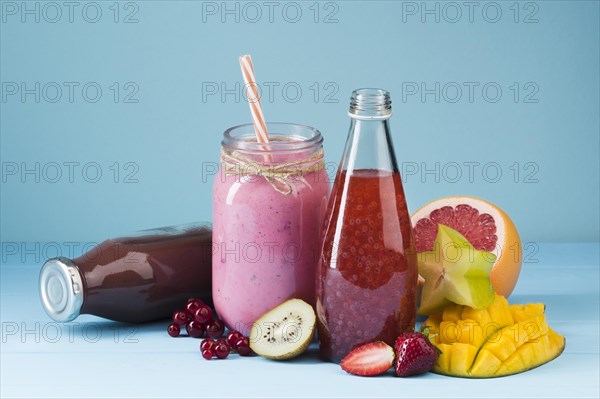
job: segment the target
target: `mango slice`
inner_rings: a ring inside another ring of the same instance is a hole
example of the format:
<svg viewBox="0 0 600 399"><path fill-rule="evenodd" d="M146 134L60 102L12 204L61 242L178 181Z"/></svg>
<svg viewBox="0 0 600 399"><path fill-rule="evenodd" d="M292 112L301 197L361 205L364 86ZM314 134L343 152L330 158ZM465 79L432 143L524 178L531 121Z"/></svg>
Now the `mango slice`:
<svg viewBox="0 0 600 399"><path fill-rule="evenodd" d="M455 305L448 306L442 311L429 317L423 324L428 327L430 341L442 351L433 370L437 373L456 377L487 378L504 376L518 373L532 369L548 362L559 356L565 348L566 340L547 325L545 315L545 305L540 303L521 305L510 305L504 296L496 295L494 301L488 308L474 309L467 306Z"/></svg>
<svg viewBox="0 0 600 399"><path fill-rule="evenodd" d="M477 355L477 357L470 371L470 375L475 376L494 376L502 364L502 361L496 357L493 353L485 349L481 349Z"/></svg>
<svg viewBox="0 0 600 399"><path fill-rule="evenodd" d="M532 303L534 304L518 305L512 305L510 310L512 315L515 322L526 320L531 318L540 314L544 314L545 310L545 305L541 303Z"/></svg>
<svg viewBox="0 0 600 399"><path fill-rule="evenodd" d="M452 355L450 361L450 371L453 375L460 376L469 377L469 371L478 352L478 348L472 345L463 343L457 343L452 345Z"/></svg>
<svg viewBox="0 0 600 399"><path fill-rule="evenodd" d="M434 366L434 371L443 374L443 370L450 370L450 361L452 353L452 345L448 344L439 344L435 346L437 346L440 351L440 354L436 363Z"/></svg>

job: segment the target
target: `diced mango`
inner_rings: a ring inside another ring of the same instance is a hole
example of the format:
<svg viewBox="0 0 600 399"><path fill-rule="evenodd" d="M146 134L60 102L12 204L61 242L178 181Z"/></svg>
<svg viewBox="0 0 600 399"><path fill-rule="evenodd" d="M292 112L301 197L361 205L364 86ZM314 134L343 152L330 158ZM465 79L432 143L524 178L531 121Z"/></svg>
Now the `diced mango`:
<svg viewBox="0 0 600 399"><path fill-rule="evenodd" d="M444 321L440 324L438 336L436 340L442 343L450 344L455 343L461 343L473 345L477 347L480 347L484 341L483 331L479 323L469 319L465 320L459 320L458 322L448 321Z"/></svg>
<svg viewBox="0 0 600 399"><path fill-rule="evenodd" d="M554 349L558 348L560 351L559 353L555 354L556 356L561 353L562 353L562 351L566 345L566 339L555 331L553 329L549 328L548 334L550 343L550 347Z"/></svg>
<svg viewBox="0 0 600 399"><path fill-rule="evenodd" d="M457 343L452 345L452 355L450 359L450 374L457 376L469 376L468 372L472 365L478 352L478 348L472 345L461 343Z"/></svg>
<svg viewBox="0 0 600 399"><path fill-rule="evenodd" d="M436 363L434 367L434 371L444 374L448 373L450 369L450 364L452 352L452 345L446 344L439 344L437 346L441 353L440 354Z"/></svg>
<svg viewBox="0 0 600 399"><path fill-rule="evenodd" d="M439 321L435 320L430 317L424 321L421 325L421 328L424 329L426 328L428 333L433 334L437 333L439 330Z"/></svg>
<svg viewBox="0 0 600 399"><path fill-rule="evenodd" d="M461 315L462 311L465 306L459 305L453 305L445 308L442 314L442 320L445 321L453 321L455 322L461 319Z"/></svg>
<svg viewBox="0 0 600 399"><path fill-rule="evenodd" d="M482 326L484 326L489 323L491 319L487 309L474 309L465 305L461 314L461 319L465 320L469 319L474 321L478 323Z"/></svg>
<svg viewBox="0 0 600 399"><path fill-rule="evenodd" d="M460 335L456 321L441 321L439 329L439 338L438 338L441 343L450 344L457 343L459 339L457 339Z"/></svg>
<svg viewBox="0 0 600 399"><path fill-rule="evenodd" d="M467 319L459 321L458 324L461 328L461 338L460 342L467 343L472 345L478 348L484 343L485 339L483 334L483 330L481 325L472 320Z"/></svg>
<svg viewBox="0 0 600 399"><path fill-rule="evenodd" d="M498 336L489 340L484 344L483 348L491 352L498 358L502 361L504 361L510 357L513 354L517 347L509 332L504 330L511 327L507 327L498 331Z"/></svg>
<svg viewBox="0 0 600 399"><path fill-rule="evenodd" d="M544 315L540 314L535 318L510 325L499 330L495 336L489 338L483 347L493 353L503 362L507 359L522 345L527 342L538 339L539 337L547 332L547 326Z"/></svg>
<svg viewBox="0 0 600 399"><path fill-rule="evenodd" d="M565 346L565 339L549 328L548 332L537 339L524 344L499 367L496 373L498 376L514 374L532 369L548 362L554 359L561 354Z"/></svg>
<svg viewBox="0 0 600 399"><path fill-rule="evenodd" d="M513 330L516 335L514 337L516 342L521 344L532 341L536 340L541 336L547 333L549 328L547 324L545 319L545 315L542 313L534 317L514 324Z"/></svg>
<svg viewBox="0 0 600 399"><path fill-rule="evenodd" d="M511 356L503 361L501 365L496 372L496 376L502 376L521 372L527 369L523 360L520 353L514 352Z"/></svg>
<svg viewBox="0 0 600 399"><path fill-rule="evenodd" d="M493 376L498 369L502 363L493 353L485 349L481 349L477 355L477 357L470 371L470 375L478 377L485 376Z"/></svg>
<svg viewBox="0 0 600 399"><path fill-rule="evenodd" d="M432 325L439 324L442 320L442 314L441 312L428 316L428 317L424 324L428 324Z"/></svg>
<svg viewBox="0 0 600 399"><path fill-rule="evenodd" d="M488 308L488 312L490 316L490 321L494 320L493 321L499 325L499 328L501 328L514 324L515 321L510 310L510 306L507 300L503 296L497 295L496 296L494 303Z"/></svg>
<svg viewBox="0 0 600 399"><path fill-rule="evenodd" d="M475 309L458 305L448 307L442 312L428 318L424 324L430 326L430 340L442 351L432 371L442 374L454 376L480 378L496 377L518 373L536 367L552 360L563 352L566 339L548 327L544 314L545 304L509 305L504 297L497 295L493 304L486 309Z"/></svg>
<svg viewBox="0 0 600 399"><path fill-rule="evenodd" d="M519 304L510 306L510 310L513 318L515 322L518 322L530 319L544 313L545 311L545 305L542 303L533 303L531 304L521 305Z"/></svg>

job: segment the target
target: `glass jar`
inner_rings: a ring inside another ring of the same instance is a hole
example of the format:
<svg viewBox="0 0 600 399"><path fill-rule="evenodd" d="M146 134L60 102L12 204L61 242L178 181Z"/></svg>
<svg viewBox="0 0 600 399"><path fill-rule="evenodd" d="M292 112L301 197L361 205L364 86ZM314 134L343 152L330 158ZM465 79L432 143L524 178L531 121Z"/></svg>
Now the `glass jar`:
<svg viewBox="0 0 600 399"><path fill-rule="evenodd" d="M221 168L214 181L213 194L213 298L215 309L228 327L248 334L252 324L263 314L288 299L298 298L315 305L315 277L318 249L318 238L330 186L323 159L322 137L319 131L307 126L285 123L267 123L270 143L264 144L256 141L252 124L233 127L224 132L221 150Z"/></svg>

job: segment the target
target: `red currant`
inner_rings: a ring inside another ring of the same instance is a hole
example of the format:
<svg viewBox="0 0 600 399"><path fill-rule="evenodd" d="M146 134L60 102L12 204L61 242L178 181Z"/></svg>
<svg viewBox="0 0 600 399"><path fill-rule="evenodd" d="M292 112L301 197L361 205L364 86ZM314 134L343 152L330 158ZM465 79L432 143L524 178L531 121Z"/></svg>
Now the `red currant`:
<svg viewBox="0 0 600 399"><path fill-rule="evenodd" d="M208 350L212 350L215 343L215 341L214 340L210 338L206 338L201 342L200 349L202 351Z"/></svg>
<svg viewBox="0 0 600 399"><path fill-rule="evenodd" d="M236 348L235 345L238 340L243 337L241 333L237 331L229 331L226 337L227 342L229 345L231 347L235 349Z"/></svg>
<svg viewBox="0 0 600 399"><path fill-rule="evenodd" d="M172 337L176 337L180 335L180 326L177 324L174 323L169 325L167 330L168 334Z"/></svg>
<svg viewBox="0 0 600 399"><path fill-rule="evenodd" d="M212 319L213 314L212 310L209 306L205 305L200 305L199 307L194 314L195 320L201 323L207 323L211 321Z"/></svg>
<svg viewBox="0 0 600 399"><path fill-rule="evenodd" d="M194 338L198 338L202 337L205 331L205 326L202 324L194 320L190 321L186 324L186 330L189 336L193 337Z"/></svg>
<svg viewBox="0 0 600 399"><path fill-rule="evenodd" d="M182 310L178 310L173 313L172 319L173 323L180 325L183 325L187 323L188 319L188 314L186 311Z"/></svg>
<svg viewBox="0 0 600 399"><path fill-rule="evenodd" d="M225 327L223 322L222 321L218 319L214 319L206 325L206 331L208 336L212 338L217 338L221 337L224 332Z"/></svg>
<svg viewBox="0 0 600 399"><path fill-rule="evenodd" d="M249 341L247 337L242 337L241 339L236 342L235 346L234 346L237 352L240 356L249 356L251 353L251 349L249 345Z"/></svg>
<svg viewBox="0 0 600 399"><path fill-rule="evenodd" d="M224 344L228 347L229 347L231 346L227 343L226 339L222 338L218 338L220 339L216 339L215 343L218 344Z"/></svg>
<svg viewBox="0 0 600 399"><path fill-rule="evenodd" d="M224 359L229 355L230 351L230 349L228 345L224 342L217 342L214 347L214 352L216 356L220 359Z"/></svg>
<svg viewBox="0 0 600 399"><path fill-rule="evenodd" d="M201 352L204 359L209 360L214 356L214 352L210 349L206 349Z"/></svg>
<svg viewBox="0 0 600 399"><path fill-rule="evenodd" d="M200 307L200 306L204 305L204 302L198 299L192 298L190 298L187 303L185 307L186 311L191 315L195 315L195 313Z"/></svg>

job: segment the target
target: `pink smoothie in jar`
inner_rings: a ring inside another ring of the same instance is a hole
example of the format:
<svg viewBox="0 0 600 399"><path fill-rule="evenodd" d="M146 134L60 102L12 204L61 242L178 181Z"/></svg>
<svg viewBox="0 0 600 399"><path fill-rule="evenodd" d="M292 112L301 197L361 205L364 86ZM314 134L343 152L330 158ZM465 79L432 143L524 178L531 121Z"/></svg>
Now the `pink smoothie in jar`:
<svg viewBox="0 0 600 399"><path fill-rule="evenodd" d="M257 143L252 125L237 126L226 131L222 143L220 172L215 176L213 192L213 300L216 311L229 328L248 334L253 323L262 315L274 307L291 298L299 298L315 306L315 275L319 251L319 235L323 216L326 209L330 184L323 160L322 137L319 131L307 126L283 123L267 123L270 144Z"/></svg>

